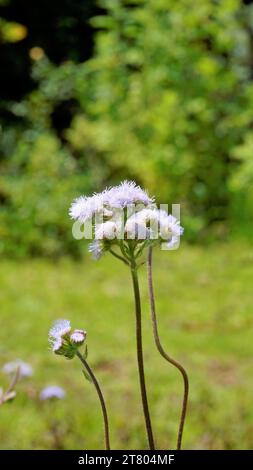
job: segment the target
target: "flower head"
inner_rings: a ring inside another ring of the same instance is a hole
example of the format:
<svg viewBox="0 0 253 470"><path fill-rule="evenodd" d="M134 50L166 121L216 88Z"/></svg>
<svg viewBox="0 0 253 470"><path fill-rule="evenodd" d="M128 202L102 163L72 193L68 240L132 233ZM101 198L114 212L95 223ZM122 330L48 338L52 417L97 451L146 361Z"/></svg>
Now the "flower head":
<svg viewBox="0 0 253 470"><path fill-rule="evenodd" d="M55 341L54 339L51 345L52 345L52 351L57 354L60 354L60 352L63 348L63 340L60 336L59 338L55 338Z"/></svg>
<svg viewBox="0 0 253 470"><path fill-rule="evenodd" d="M65 397L65 393L64 389L58 386L55 385L44 387L40 394L40 400L44 401L50 399L62 399Z"/></svg>
<svg viewBox="0 0 253 470"><path fill-rule="evenodd" d="M179 237L183 233L183 229L180 225L179 221L175 217L170 214L169 215L163 210L159 210L155 208L151 209L144 209L132 215L127 221L125 226L125 230L127 233L131 232L132 227L134 227L136 234L136 239L156 239L169 240L173 237Z"/></svg>
<svg viewBox="0 0 253 470"><path fill-rule="evenodd" d="M48 335L54 339L57 339L62 337L67 334L71 331L71 327L70 322L69 320L61 319L60 319L56 321L53 326L50 330Z"/></svg>
<svg viewBox="0 0 253 470"><path fill-rule="evenodd" d="M133 238L137 240L143 240L148 239L157 238L158 229L159 221L159 215L157 210L153 209L149 209L147 208L133 214L127 221L125 225L125 231L127 235L130 239Z"/></svg>
<svg viewBox="0 0 253 470"><path fill-rule="evenodd" d="M119 185L112 188L108 191L109 205L114 208L124 208L129 205L138 204L148 205L153 203L153 199L149 197L146 191L144 190L133 181L129 181L125 180Z"/></svg>
<svg viewBox="0 0 253 470"><path fill-rule="evenodd" d="M120 228L119 224L113 221L107 221L103 223L98 225L97 224L95 231L95 235L96 239L106 239L110 240L116 238L119 232Z"/></svg>
<svg viewBox="0 0 253 470"><path fill-rule="evenodd" d="M107 251L117 255L114 250L115 246L120 250L127 263L131 262L131 258L140 256L147 246L164 243L169 247L178 243L179 238L183 231L178 220L173 215L168 215L166 211L157 209L154 203L154 199L144 190L133 181L124 181L117 186L109 188L102 192L88 197L83 196L74 201L71 207L70 212L71 217L82 222L87 222L91 223L89 233L92 234L93 241L89 246L89 251L92 255L93 259L98 260Z"/></svg>
<svg viewBox="0 0 253 470"><path fill-rule="evenodd" d="M78 345L82 345L86 337L86 332L83 330L78 329L74 330L70 337L71 341L76 344Z"/></svg>
<svg viewBox="0 0 253 470"><path fill-rule="evenodd" d="M49 331L49 342L51 346L53 352L58 355L62 355L71 360L76 354L78 349L84 342L86 338L86 331L79 329L72 330L69 320L57 320Z"/></svg>
<svg viewBox="0 0 253 470"><path fill-rule="evenodd" d="M19 359L16 360L11 362L6 363L3 367L3 372L9 375L15 373L19 368L19 377L22 378L28 377L32 376L33 372L33 368L27 363L26 363Z"/></svg>
<svg viewBox="0 0 253 470"><path fill-rule="evenodd" d="M106 217L112 215L110 209L106 208L109 204L109 190L106 190L101 193L97 193L92 195L88 197L86 196L82 196L76 199L71 205L69 213L71 218L75 220L79 220L81 222L85 222L91 219L94 215L99 214L103 215Z"/></svg>
<svg viewBox="0 0 253 470"><path fill-rule="evenodd" d="M170 214L168 215L165 211L161 210L160 209L159 214L160 232L161 236L163 239L167 239L173 237L180 237L183 233L183 229L180 225L180 223L174 216Z"/></svg>
<svg viewBox="0 0 253 470"><path fill-rule="evenodd" d="M79 220L81 222L85 222L89 220L94 216L99 214L106 219L112 217L114 209L120 208L124 208L129 205L134 204L140 204L147 205L152 203L153 201L144 190L133 181L123 181L120 185L106 189L100 193L95 193L91 196L82 196L75 199L70 208L69 213L70 217L75 220Z"/></svg>

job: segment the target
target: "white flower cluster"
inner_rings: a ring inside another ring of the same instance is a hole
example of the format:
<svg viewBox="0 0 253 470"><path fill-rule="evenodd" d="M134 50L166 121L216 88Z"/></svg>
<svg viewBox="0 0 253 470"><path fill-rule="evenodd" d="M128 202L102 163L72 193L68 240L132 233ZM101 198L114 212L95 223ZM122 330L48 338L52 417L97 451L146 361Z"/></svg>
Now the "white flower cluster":
<svg viewBox="0 0 253 470"><path fill-rule="evenodd" d="M142 204L146 206L152 203L153 201L144 190L143 190L133 182L124 181L118 186L106 189L102 192L89 197L86 196L82 196L76 199L71 206L69 213L72 219L77 220L81 222L85 222L89 220L95 215L100 214L105 218L111 218L115 209L122 209L130 205Z"/></svg>
<svg viewBox="0 0 253 470"><path fill-rule="evenodd" d="M89 250L92 254L94 259L98 259L115 244L119 246L122 252L123 247L121 241L129 241L134 240L140 253L144 247L149 245L163 242L167 243L168 248L174 245L182 234L183 230L178 221L174 216L168 214L163 210L158 210L155 205L154 198L150 198L146 191L145 191L134 182L125 181L119 185L108 189L100 193L89 197L82 196L75 200L70 209L70 217L81 223L92 222L93 234L94 241L89 245Z"/></svg>
<svg viewBox="0 0 253 470"><path fill-rule="evenodd" d="M62 355L70 359L74 357L78 349L84 342L86 338L86 331L79 329L72 330L71 325L69 320L57 320L52 327L49 332L49 340L52 350L55 354Z"/></svg>

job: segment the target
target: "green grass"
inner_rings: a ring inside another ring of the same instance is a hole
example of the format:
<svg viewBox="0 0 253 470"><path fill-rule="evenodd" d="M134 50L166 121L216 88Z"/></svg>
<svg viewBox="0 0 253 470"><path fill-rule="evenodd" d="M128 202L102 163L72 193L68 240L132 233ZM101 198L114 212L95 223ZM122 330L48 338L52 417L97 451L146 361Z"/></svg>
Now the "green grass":
<svg viewBox="0 0 253 470"><path fill-rule="evenodd" d="M140 403L136 368L134 314L130 277L127 268L118 261L108 256L97 263L89 260L78 263L65 259L57 263L39 260L21 262L3 261L0 267L0 309L1 313L0 346L0 366L13 359L20 358L34 366L34 376L19 383L16 400L1 407L0 414L1 448L25 449L30 448L99 449L103 447L103 434L100 409L93 386L83 379L78 360L69 361L53 355L48 349L47 334L53 320L57 318L70 318L74 327L85 328L88 332L89 363L94 368L105 393L110 417L112 449L146 448L146 439ZM154 271L158 315L162 340L168 352L184 364L190 376L190 400L183 442L184 449L251 449L253 445L253 417L252 396L253 382L252 295L253 273L253 248L235 243L201 248L182 245L177 252L156 252L154 258ZM147 384L154 430L158 448L175 448L182 393L182 381L178 372L161 359L153 344L146 286L145 267L140 272L143 301L143 322ZM42 403L37 398L42 387L57 383L67 390L66 400ZM5 375L0 373L0 383L6 387L7 383Z"/></svg>

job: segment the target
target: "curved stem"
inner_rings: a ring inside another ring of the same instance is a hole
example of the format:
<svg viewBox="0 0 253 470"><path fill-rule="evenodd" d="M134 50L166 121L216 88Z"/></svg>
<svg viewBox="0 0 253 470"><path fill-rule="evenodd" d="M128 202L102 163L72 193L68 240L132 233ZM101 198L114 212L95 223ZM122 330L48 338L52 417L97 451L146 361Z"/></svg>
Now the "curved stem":
<svg viewBox="0 0 253 470"><path fill-rule="evenodd" d="M126 260L126 259L116 253L114 250L110 249L109 252L115 257L120 260L124 262L124 264L128 265L129 267L129 264Z"/></svg>
<svg viewBox="0 0 253 470"><path fill-rule="evenodd" d="M181 415L178 433L177 446L177 450L181 449L182 438L185 421L186 415L188 398L189 388L189 382L187 374L185 370L182 365L168 355L163 348L160 341L157 322L156 313L154 291L153 287L152 274L152 248L150 247L148 251L147 265L148 275L148 283L149 293L151 312L153 331L156 346L158 350L162 357L178 369L182 375L184 384L184 391L182 407Z"/></svg>
<svg viewBox="0 0 253 470"><path fill-rule="evenodd" d="M136 323L136 331L137 353L137 357L139 374L139 378L141 393L143 410L145 421L147 434L150 450L154 450L155 448L151 422L149 411L147 395L145 381L145 375L143 358L142 335L141 305L140 296L139 285L137 271L134 261L132 261L131 273L132 277L133 286L135 303Z"/></svg>
<svg viewBox="0 0 253 470"><path fill-rule="evenodd" d="M105 444L106 450L110 450L109 428L109 425L107 413L105 402L101 389L97 380L92 370L88 364L79 351L77 351L77 355L80 360L88 373L96 389L100 402L102 410L103 417L104 423L104 428Z"/></svg>

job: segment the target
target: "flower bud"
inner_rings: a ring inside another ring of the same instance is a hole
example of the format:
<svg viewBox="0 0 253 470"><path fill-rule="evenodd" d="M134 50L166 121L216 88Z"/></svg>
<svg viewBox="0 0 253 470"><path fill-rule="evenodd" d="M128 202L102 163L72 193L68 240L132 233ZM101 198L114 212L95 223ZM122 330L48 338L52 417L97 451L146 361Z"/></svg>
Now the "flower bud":
<svg viewBox="0 0 253 470"><path fill-rule="evenodd" d="M86 332L83 330L78 329L74 330L70 337L71 341L76 345L80 346L84 343L86 336Z"/></svg>

